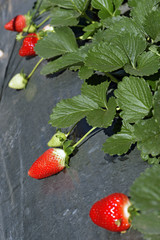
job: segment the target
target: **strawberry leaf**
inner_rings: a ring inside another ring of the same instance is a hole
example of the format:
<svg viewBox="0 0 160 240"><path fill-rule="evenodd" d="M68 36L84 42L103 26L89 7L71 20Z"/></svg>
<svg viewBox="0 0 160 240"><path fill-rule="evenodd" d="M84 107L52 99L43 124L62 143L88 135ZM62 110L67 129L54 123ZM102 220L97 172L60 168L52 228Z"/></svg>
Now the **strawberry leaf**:
<svg viewBox="0 0 160 240"><path fill-rule="evenodd" d="M154 53L150 51L148 52L143 52L137 59L137 66L133 68L131 65L127 64L124 68L124 70L128 73L132 75L139 76L148 76L153 74L157 72L160 66L160 60L159 56Z"/></svg>
<svg viewBox="0 0 160 240"><path fill-rule="evenodd" d="M73 53L68 53L64 55L63 55L57 59L53 61L50 62L43 67L41 71L41 74L47 75L48 74L54 73L61 70L65 69L75 64L80 64L80 66L83 62L83 58L76 52L71 52Z"/></svg>
<svg viewBox="0 0 160 240"><path fill-rule="evenodd" d="M81 77L79 78L84 80L87 79L93 75L94 71L91 69L90 69L86 66L83 66L79 69L78 76Z"/></svg>
<svg viewBox="0 0 160 240"><path fill-rule="evenodd" d="M135 181L131 187L130 190L131 201L135 208L140 210L140 214L135 216L134 215L132 222L132 226L138 230L143 233L147 240L149 236L153 239L157 239L158 234L160 237L160 223L159 219L160 215L160 189L158 184L156 184L160 182L160 168L159 164L154 166L146 169L144 173L141 173L141 174Z"/></svg>
<svg viewBox="0 0 160 240"><path fill-rule="evenodd" d="M46 59L64 54L69 52L73 52L77 50L78 48L78 47L73 31L68 27L61 27L55 29L55 33L51 32L52 33L48 33L48 35L42 39L38 41L35 47L35 50L37 54L41 57L46 58Z"/></svg>
<svg viewBox="0 0 160 240"><path fill-rule="evenodd" d="M55 5L60 7L64 9L73 9L80 13L81 15L83 12L86 8L89 2L89 0L65 0L66 1L62 0L54 0L54 3Z"/></svg>
<svg viewBox="0 0 160 240"><path fill-rule="evenodd" d="M160 39L160 27L159 23L160 15L160 11L158 10L154 11L152 11L145 17L144 26L145 32L155 41L153 42L158 42ZM152 18L152 22L151 20Z"/></svg>
<svg viewBox="0 0 160 240"><path fill-rule="evenodd" d="M159 112L160 106L160 88L157 88L159 89L155 92L154 97L154 102L153 107L154 111L152 112L154 112L154 116L157 122L160 122L160 110Z"/></svg>
<svg viewBox="0 0 160 240"><path fill-rule="evenodd" d="M122 128L120 132L109 137L103 145L103 148L102 148L104 152L109 154L112 155L121 155L127 153L131 146L135 141L134 135L133 133L134 129L133 126L128 123L124 122L123 123Z"/></svg>
<svg viewBox="0 0 160 240"><path fill-rule="evenodd" d="M137 35L129 33L125 33L122 35L120 35L114 39L113 40L114 43L123 49L123 50L128 58L132 66L135 67L137 57L144 51L147 45L146 42L145 38L142 38L142 36Z"/></svg>
<svg viewBox="0 0 160 240"><path fill-rule="evenodd" d="M123 119L131 123L132 123L146 116L149 112L152 106L152 94L150 88L148 84L143 78L138 78L134 77L130 76L132 77L124 77L122 81L118 84L118 88L115 92L115 96L117 97L118 104L122 111L120 115Z"/></svg>
<svg viewBox="0 0 160 240"><path fill-rule="evenodd" d="M76 19L81 15L78 12L72 9L65 9L57 7L53 8L50 15L51 15L51 24L56 27L61 26L74 26L78 24L78 20Z"/></svg>
<svg viewBox="0 0 160 240"><path fill-rule="evenodd" d="M93 7L99 10L100 10L98 14L98 16L102 19L104 19L108 17L113 16L115 15L116 11L119 7L123 1L124 0L117 0L119 1L113 0L105 0L107 1L99 0L92 0L91 4L92 4Z"/></svg>
<svg viewBox="0 0 160 240"><path fill-rule="evenodd" d="M88 55L85 61L87 67L100 71L104 72L108 72L113 71L119 69L125 65L128 61L128 59L126 55L122 49L118 46L116 44L112 44L108 45L108 43L100 43L92 48L88 53Z"/></svg>
<svg viewBox="0 0 160 240"><path fill-rule="evenodd" d="M111 125L116 113L116 102L114 97L110 97L108 102L107 105L107 109L96 109L92 111L87 114L87 121L91 126L95 127L106 128Z"/></svg>
<svg viewBox="0 0 160 240"><path fill-rule="evenodd" d="M49 122L53 125L51 126L60 127L67 127L71 125L72 125L80 120L85 117L87 117L87 119L88 123L96 127L108 127L112 122L114 118L116 111L116 103L114 98L110 98L108 102L106 100L106 92L108 88L109 84L106 80L105 82L101 82L95 87L94 85L90 85L86 83L85 82L82 86L82 94L74 97L71 99L62 100L61 102L57 104L52 113L50 117L50 121ZM95 116L96 113L96 118Z"/></svg>
<svg viewBox="0 0 160 240"><path fill-rule="evenodd" d="M134 1L134 4L132 0L128 2L131 3L132 7L134 5L134 6L131 10L131 15L135 21L139 24L139 25L144 31L143 24L145 20L145 18L149 13L156 5L159 1L159 0L143 0L139 1Z"/></svg>
<svg viewBox="0 0 160 240"><path fill-rule="evenodd" d="M53 110L51 116L50 114L50 119L49 123L50 123L55 127L68 127L74 124L86 116L88 112L89 112L95 109L98 109L98 104L93 101L86 96L79 95L70 99L66 99L59 102Z"/></svg>
<svg viewBox="0 0 160 240"><path fill-rule="evenodd" d="M85 95L91 99L93 99L99 106L103 108L107 108L107 104L106 93L108 89L110 82L106 81L106 78L104 78L103 77L103 82L100 82L100 76L99 79L99 83L95 85L87 84L87 82L83 82L85 83L83 84L81 90L81 94ZM97 76L92 79L96 79L97 81L98 76ZM105 82L104 80L105 79Z"/></svg>
<svg viewBox="0 0 160 240"><path fill-rule="evenodd" d="M135 129L134 133L137 140L137 146L143 153L144 154L150 154L153 156L159 155L160 153L160 147L159 149L160 141L160 128L159 124L156 119L152 117L151 119L143 120L137 122L134 127Z"/></svg>

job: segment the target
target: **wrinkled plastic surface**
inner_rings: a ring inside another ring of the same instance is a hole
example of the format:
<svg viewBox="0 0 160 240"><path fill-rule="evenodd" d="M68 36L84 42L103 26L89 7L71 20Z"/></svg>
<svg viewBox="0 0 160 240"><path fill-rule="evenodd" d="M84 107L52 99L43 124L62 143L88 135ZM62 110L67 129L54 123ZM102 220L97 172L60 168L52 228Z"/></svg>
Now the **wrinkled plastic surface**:
<svg viewBox="0 0 160 240"><path fill-rule="evenodd" d="M129 188L137 176L145 169L146 165L141 159L138 150L134 149L129 155L121 157L111 157L105 154L101 149L104 142L110 132L98 129L92 136L79 147L79 151L70 159L70 168L66 169L57 175L41 180L32 179L27 174L28 170L34 161L48 148L47 143L55 132L57 130L48 124L49 118L53 107L63 98L68 98L80 93L81 81L75 72L67 71L47 77L40 75L40 70L43 63L36 71L25 90L18 91L8 88L8 83L12 76L24 69L25 74L29 74L39 59L39 57L28 59L19 56L18 52L21 42L15 42L15 33L4 30L3 25L14 16L18 14L25 13L33 6L33 1L29 0L18 0L10 1L0 0L0 21L2 24L0 30L0 49L5 53L0 59L0 87L1 91L0 112L0 240L108 240L143 240L141 234L131 228L126 234L112 233L93 224L89 217L89 211L93 203L111 193L116 192L121 192L128 194ZM74 132L73 137L78 138L86 132L89 127L83 119L78 125Z"/></svg>

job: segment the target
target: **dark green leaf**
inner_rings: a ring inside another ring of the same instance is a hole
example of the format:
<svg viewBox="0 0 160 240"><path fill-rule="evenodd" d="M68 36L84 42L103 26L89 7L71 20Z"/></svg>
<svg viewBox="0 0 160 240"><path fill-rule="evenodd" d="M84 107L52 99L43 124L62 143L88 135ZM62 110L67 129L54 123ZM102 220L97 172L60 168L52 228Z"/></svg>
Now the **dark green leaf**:
<svg viewBox="0 0 160 240"><path fill-rule="evenodd" d="M137 146L145 155L147 154L151 154L152 156L156 156L160 154L160 126L158 121L154 118L150 118L152 119L142 120L136 123L135 126L135 136L137 140Z"/></svg>
<svg viewBox="0 0 160 240"><path fill-rule="evenodd" d="M85 95L91 99L99 105L100 107L107 108L107 102L106 95L110 82L106 81L103 82L95 85L90 85L85 82L82 86L81 91L82 94Z"/></svg>
<svg viewBox="0 0 160 240"><path fill-rule="evenodd" d="M145 32L155 41L153 42L158 42L160 39L160 26L159 21L160 17L160 13L159 8L158 10L150 12L145 18L144 25Z"/></svg>
<svg viewBox="0 0 160 240"><path fill-rule="evenodd" d="M131 185L130 192L131 200L135 207L141 211L149 212L154 211L160 211L160 189L159 185L160 181L160 167L159 165L155 165L155 166L148 168L142 173L140 175L135 181L132 186Z"/></svg>
<svg viewBox="0 0 160 240"><path fill-rule="evenodd" d="M89 0L64 0L66 1L62 0L54 0L54 3L55 5L65 9L73 9L78 12L80 13L78 14L82 14L82 13L86 8L89 2Z"/></svg>
<svg viewBox="0 0 160 240"><path fill-rule="evenodd" d="M127 64L124 68L124 70L128 73L132 75L139 76L148 76L153 74L157 72L160 66L160 60L159 56L158 56L154 53L150 51L148 52L143 52L137 59L137 65L134 69L131 65Z"/></svg>
<svg viewBox="0 0 160 240"><path fill-rule="evenodd" d="M118 84L118 88L119 89L115 90L115 95L117 98L119 106L122 110L120 114L123 119L131 123L132 123L146 116L149 112L152 106L152 94L148 84L147 84L143 78L138 78L134 77L130 76L132 77L124 77L122 81Z"/></svg>
<svg viewBox="0 0 160 240"><path fill-rule="evenodd" d="M100 21L103 23L104 27L108 28L110 29L105 30L105 39L107 39L107 41L112 41L112 39L117 37L117 35L122 35L126 33L130 33L132 36L132 34L142 36L140 37L144 37L144 34L138 24L131 18L129 18L124 16L122 17L118 16L116 17L108 18Z"/></svg>
<svg viewBox="0 0 160 240"><path fill-rule="evenodd" d="M78 47L74 34L70 28L68 27L60 27L62 28L57 28L55 29L55 33L51 32L52 33L48 33L48 35L41 40L39 40L35 47L35 50L38 55L42 57L47 59L53 57L60 55L62 55L69 52L73 52L77 50L78 48Z"/></svg>
<svg viewBox="0 0 160 240"><path fill-rule="evenodd" d="M79 95L77 96L76 96L71 99L67 99L63 100L57 104L55 108L53 108L53 111L51 115L50 114L50 119L49 123L50 123L55 127L68 127L74 124L86 116L88 112L93 111L91 110L97 109L99 108L97 103L94 102L94 101L83 95Z"/></svg>
<svg viewBox="0 0 160 240"><path fill-rule="evenodd" d="M80 15L77 11L70 9L65 9L57 7L56 7L52 9L51 14L51 23L50 21L51 25L52 25L56 27L57 26L74 26L78 24L78 19L77 19Z"/></svg>
<svg viewBox="0 0 160 240"><path fill-rule="evenodd" d="M88 113L87 114L87 121L91 126L98 127L106 128L110 126L112 126L111 125L116 113L116 102L114 97L111 97L108 102L107 105L107 109L97 109L93 110Z"/></svg>
<svg viewBox="0 0 160 240"><path fill-rule="evenodd" d="M160 189L159 185L160 181L160 168L159 164L154 166L146 169L135 181L131 187L130 190L131 201L135 208L140 210L140 214L134 217L132 222L132 226L141 232L146 236L147 235L154 235L150 237L155 240L160 233ZM150 239L151 238L146 238L146 239ZM155 234L155 238L153 237Z"/></svg>
<svg viewBox="0 0 160 240"><path fill-rule="evenodd" d="M115 44L122 48L131 63L131 64L134 68L136 63L137 58L146 48L147 44L145 38L141 38L143 37L141 35L137 35L129 33L125 33L118 36L114 39L113 40L112 42L117 43Z"/></svg>
<svg viewBox="0 0 160 240"><path fill-rule="evenodd" d="M112 0L105 0L107 1L101 0L92 0L91 4L92 4L93 7L100 10L98 14L99 17L103 19L107 17L112 16L112 15L114 11Z"/></svg>
<svg viewBox="0 0 160 240"><path fill-rule="evenodd" d="M131 146L135 141L133 131L133 126L125 122L124 122L122 126L122 128L120 132L109 137L103 145L103 151L111 155L121 155L127 153Z"/></svg>
<svg viewBox="0 0 160 240"><path fill-rule="evenodd" d="M155 91L154 98L154 103L153 107L154 111L154 116L158 123L160 123L160 86L156 92Z"/></svg>
<svg viewBox="0 0 160 240"><path fill-rule="evenodd" d="M125 65L128 61L128 59L126 55L122 49L118 46L116 44L112 44L108 45L108 43L102 43L92 47L94 48L92 48L88 53L88 55L86 59L86 66L95 70L101 71L104 72L108 72L113 71L119 69Z"/></svg>
<svg viewBox="0 0 160 240"><path fill-rule="evenodd" d="M70 66L74 65L75 64L79 64L81 65L83 61L83 59L78 53L74 52L70 53L68 53L62 56L55 60L50 62L43 67L41 71L42 72L40 73L45 75L53 73L67 68Z"/></svg>
<svg viewBox="0 0 160 240"><path fill-rule="evenodd" d="M131 11L131 15L134 19L139 25L143 30L143 24L145 20L145 17L149 14L159 1L160 0L142 0L140 1L134 1L134 2L133 4L133 0L131 6L135 5L134 6ZM130 2L131 4L131 1Z"/></svg>

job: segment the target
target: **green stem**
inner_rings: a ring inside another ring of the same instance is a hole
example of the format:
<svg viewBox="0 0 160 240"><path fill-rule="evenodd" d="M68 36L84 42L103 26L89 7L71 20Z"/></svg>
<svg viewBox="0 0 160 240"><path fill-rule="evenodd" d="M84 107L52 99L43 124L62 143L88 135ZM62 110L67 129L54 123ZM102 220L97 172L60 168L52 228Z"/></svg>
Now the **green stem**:
<svg viewBox="0 0 160 240"><path fill-rule="evenodd" d="M114 83L118 83L119 82L117 78L116 78L112 75L110 73L106 73L104 74L112 80L110 81L116 82Z"/></svg>
<svg viewBox="0 0 160 240"><path fill-rule="evenodd" d="M90 129L78 142L73 145L74 148L82 142L92 131L96 129L96 127L94 127Z"/></svg>
<svg viewBox="0 0 160 240"><path fill-rule="evenodd" d="M50 16L48 16L36 27L38 28L42 26L45 22L49 20Z"/></svg>
<svg viewBox="0 0 160 240"><path fill-rule="evenodd" d="M39 65L43 60L43 58L41 58L35 66L31 72L28 76L27 79L31 78L31 77Z"/></svg>

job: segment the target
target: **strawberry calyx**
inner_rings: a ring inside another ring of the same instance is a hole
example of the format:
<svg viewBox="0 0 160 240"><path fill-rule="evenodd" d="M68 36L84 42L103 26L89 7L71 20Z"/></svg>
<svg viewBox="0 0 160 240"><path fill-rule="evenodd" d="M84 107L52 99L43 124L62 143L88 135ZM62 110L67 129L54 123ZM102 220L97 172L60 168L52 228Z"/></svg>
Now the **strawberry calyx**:
<svg viewBox="0 0 160 240"><path fill-rule="evenodd" d="M50 140L47 145L50 147L62 147L64 142L65 142L67 138L66 134L58 130L53 136Z"/></svg>

